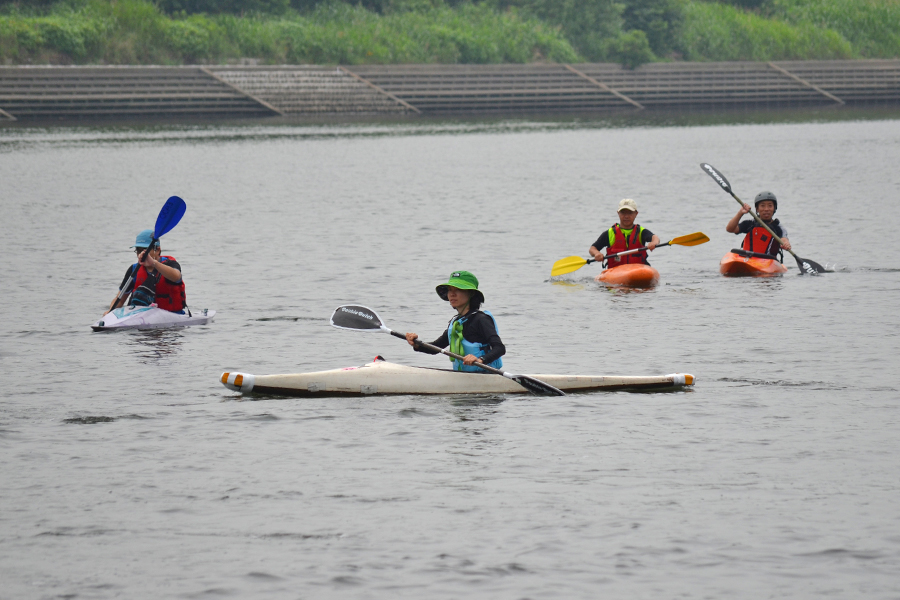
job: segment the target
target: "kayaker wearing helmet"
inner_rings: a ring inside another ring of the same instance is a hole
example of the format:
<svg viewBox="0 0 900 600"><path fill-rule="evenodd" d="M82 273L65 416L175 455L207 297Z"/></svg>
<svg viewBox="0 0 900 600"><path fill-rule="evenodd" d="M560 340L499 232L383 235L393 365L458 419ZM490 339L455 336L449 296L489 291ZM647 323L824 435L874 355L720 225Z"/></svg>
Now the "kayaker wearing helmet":
<svg viewBox="0 0 900 600"><path fill-rule="evenodd" d="M602 233L589 250L590 255L596 260L601 261L604 256L600 249L608 248L606 254L609 255L644 246L651 252L660 242L660 238L648 230L634 223L638 213L635 201L631 199L622 199L618 206L619 223L615 224L608 230ZM636 253L617 258L609 259L606 265L610 268L626 264L648 264L646 249Z"/></svg>
<svg viewBox="0 0 900 600"><path fill-rule="evenodd" d="M726 231L736 234L745 234L742 246L744 250L756 253L769 255L776 257L780 249L771 234L758 224L755 219L740 221L743 216L749 213L750 209L749 204L744 203L737 213L726 225ZM787 229L776 219L772 220L777 208L777 199L773 193L765 191L758 194L755 199L756 211L761 220L767 224L782 240L781 247L787 250L792 249L787 236Z"/></svg>
<svg viewBox="0 0 900 600"><path fill-rule="evenodd" d="M123 305L130 292L131 298L128 304L134 306L148 306L155 302L159 308L173 312L183 313L186 305L185 288L182 277L180 264L171 256L161 256L161 248L158 240L153 240L153 230L148 229L140 232L137 236L134 248L138 258L138 262L129 267L119 287L120 293L124 290L124 294L115 298L110 305L108 312ZM141 256L153 244L142 260Z"/></svg>
<svg viewBox="0 0 900 600"><path fill-rule="evenodd" d="M480 311L485 296L478 289L478 280L472 273L465 271L458 271L451 274L449 281L436 287L437 294L459 313L450 320L447 329L431 344L441 349L449 346L451 352L464 356L464 360L451 359L455 371L485 372L474 363L481 363L499 369L503 366L501 358L505 353L505 348L499 336L495 319L489 311ZM418 337L417 333L406 333L407 342L417 351L434 354L438 352L421 347L417 341Z"/></svg>

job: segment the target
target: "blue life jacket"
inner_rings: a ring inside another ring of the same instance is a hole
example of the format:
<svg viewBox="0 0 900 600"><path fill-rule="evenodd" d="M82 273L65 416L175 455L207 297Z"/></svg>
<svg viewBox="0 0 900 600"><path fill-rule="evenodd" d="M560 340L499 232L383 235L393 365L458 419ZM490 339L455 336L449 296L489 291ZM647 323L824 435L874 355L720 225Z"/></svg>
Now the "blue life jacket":
<svg viewBox="0 0 900 600"><path fill-rule="evenodd" d="M463 337L462 341L462 345L464 349L463 356L470 354L480 358L486 354L486 348L490 348L489 344L485 344L474 342L470 342ZM460 371L485 373L487 372L475 365L465 365L462 361L450 358L454 366L454 370ZM448 340L452 340L452 331L454 323L458 320L462 324L467 320L467 316L457 317L452 318L448 326ZM497 369L503 368L502 357L501 357L486 365ZM495 319L490 311L484 310L483 313L489 315L493 321L496 330L499 335L499 330Z"/></svg>

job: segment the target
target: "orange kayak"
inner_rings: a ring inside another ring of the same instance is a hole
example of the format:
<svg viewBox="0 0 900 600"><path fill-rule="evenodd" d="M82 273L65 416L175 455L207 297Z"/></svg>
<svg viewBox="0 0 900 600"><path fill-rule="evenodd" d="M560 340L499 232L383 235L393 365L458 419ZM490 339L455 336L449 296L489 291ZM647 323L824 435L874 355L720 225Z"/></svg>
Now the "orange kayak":
<svg viewBox="0 0 900 600"><path fill-rule="evenodd" d="M779 276L786 272L787 268L777 260L774 259L762 258L758 255L749 255L753 253L737 253L733 251L728 253L721 259L720 266L720 273L726 276L753 276L760 277Z"/></svg>
<svg viewBox="0 0 900 600"><path fill-rule="evenodd" d="M648 265L642 264L627 264L603 270L595 279L599 282L609 285L615 285L639 288L647 288L656 286L658 284L660 275L656 269Z"/></svg>

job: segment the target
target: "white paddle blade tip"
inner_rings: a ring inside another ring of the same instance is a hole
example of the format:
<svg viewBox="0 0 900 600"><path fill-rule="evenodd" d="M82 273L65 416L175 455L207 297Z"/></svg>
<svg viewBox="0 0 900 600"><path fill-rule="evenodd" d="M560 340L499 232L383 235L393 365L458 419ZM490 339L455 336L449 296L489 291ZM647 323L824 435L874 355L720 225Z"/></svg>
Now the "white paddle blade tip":
<svg viewBox="0 0 900 600"><path fill-rule="evenodd" d="M731 189L730 184L724 176L708 163L700 163L701 169L717 182L723 190L730 193Z"/></svg>

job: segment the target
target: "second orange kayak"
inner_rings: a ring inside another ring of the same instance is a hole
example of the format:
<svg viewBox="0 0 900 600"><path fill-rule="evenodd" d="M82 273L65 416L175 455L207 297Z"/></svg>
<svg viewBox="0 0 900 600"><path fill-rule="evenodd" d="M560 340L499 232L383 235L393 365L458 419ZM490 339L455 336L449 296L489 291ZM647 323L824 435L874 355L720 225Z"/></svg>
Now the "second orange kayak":
<svg viewBox="0 0 900 600"><path fill-rule="evenodd" d="M658 285L660 275L657 270L649 265L641 264L627 264L603 270L595 279L599 282L609 285L614 285L639 288L649 288Z"/></svg>
<svg viewBox="0 0 900 600"><path fill-rule="evenodd" d="M732 251L726 254L720 261L720 273L726 276L753 276L760 277L779 276L786 272L787 268L777 260L773 259L762 258L757 255L753 256L739 254Z"/></svg>

